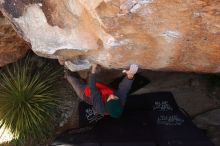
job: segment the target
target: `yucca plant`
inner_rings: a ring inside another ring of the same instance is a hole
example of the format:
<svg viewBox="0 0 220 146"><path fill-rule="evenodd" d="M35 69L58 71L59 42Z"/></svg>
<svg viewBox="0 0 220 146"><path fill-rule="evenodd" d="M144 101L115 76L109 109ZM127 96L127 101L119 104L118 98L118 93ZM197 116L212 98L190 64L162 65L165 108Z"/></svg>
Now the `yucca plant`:
<svg viewBox="0 0 220 146"><path fill-rule="evenodd" d="M8 66L1 70L0 75L0 121L1 123L0 128L3 126L11 131L15 139L16 139L23 145L27 144L27 143L43 141L47 139L54 127L53 121L57 110L57 106L59 103L59 98L57 98L56 93L55 82L59 79L59 75L60 71L53 68L47 65L37 70L33 70L34 66L30 61L30 56L24 60Z"/></svg>

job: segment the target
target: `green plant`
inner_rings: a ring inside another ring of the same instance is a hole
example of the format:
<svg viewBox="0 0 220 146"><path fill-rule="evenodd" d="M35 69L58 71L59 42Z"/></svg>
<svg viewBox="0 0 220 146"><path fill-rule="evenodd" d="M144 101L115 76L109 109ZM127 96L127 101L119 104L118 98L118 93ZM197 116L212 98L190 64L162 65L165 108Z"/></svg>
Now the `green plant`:
<svg viewBox="0 0 220 146"><path fill-rule="evenodd" d="M57 112L57 106L59 103L59 99L56 95L56 91L55 84L59 78L60 71L55 69L49 65L45 65L42 67L36 70L34 66L30 61L29 57L24 60L8 66L1 70L0 75L0 119L1 123L0 128L3 126L11 131L16 140L23 145L29 143L43 141L45 141L51 133L54 127L53 121L55 116Z"/></svg>

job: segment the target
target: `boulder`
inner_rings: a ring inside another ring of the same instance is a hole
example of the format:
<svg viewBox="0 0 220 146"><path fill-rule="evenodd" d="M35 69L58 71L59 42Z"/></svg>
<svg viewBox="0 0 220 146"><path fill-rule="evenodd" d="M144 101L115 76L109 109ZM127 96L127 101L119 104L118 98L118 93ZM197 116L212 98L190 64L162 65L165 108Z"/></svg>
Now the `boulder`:
<svg viewBox="0 0 220 146"><path fill-rule="evenodd" d="M219 0L189 0L185 1L173 0L0 0L0 9L15 27L17 32L28 42L32 44L32 50L39 55L44 57L60 59L66 61L65 65L72 70L83 70L89 68L90 64L94 62L99 64L107 68L113 68L118 69L127 67L130 63L135 63L144 69L167 71L202 72L216 73L220 71L220 4Z"/></svg>
<svg viewBox="0 0 220 146"><path fill-rule="evenodd" d="M27 44L23 39L19 37L15 30L14 30L9 22L0 14L0 67L1 67L7 64L14 62L18 59L24 56L29 48Z"/></svg>

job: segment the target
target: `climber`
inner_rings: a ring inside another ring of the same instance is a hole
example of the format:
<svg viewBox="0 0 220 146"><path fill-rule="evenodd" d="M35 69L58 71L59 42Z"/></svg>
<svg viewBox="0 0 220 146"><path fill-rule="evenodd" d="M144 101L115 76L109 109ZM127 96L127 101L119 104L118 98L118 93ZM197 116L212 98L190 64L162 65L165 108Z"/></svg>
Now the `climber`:
<svg viewBox="0 0 220 146"><path fill-rule="evenodd" d="M119 118L123 112L123 108L125 104L127 96L133 82L134 75L135 75L138 69L138 67L135 63L131 65L129 70L125 70L122 72L126 73L126 75L119 85L118 89L117 91L113 91L112 89L105 85L98 82L96 82L96 72L97 64L93 64L91 70L91 74L90 72L89 79L88 86L87 86L74 76L72 76L68 73L65 74L67 80L71 85L80 99L93 106L93 109L98 113L104 115L109 115L114 118Z"/></svg>

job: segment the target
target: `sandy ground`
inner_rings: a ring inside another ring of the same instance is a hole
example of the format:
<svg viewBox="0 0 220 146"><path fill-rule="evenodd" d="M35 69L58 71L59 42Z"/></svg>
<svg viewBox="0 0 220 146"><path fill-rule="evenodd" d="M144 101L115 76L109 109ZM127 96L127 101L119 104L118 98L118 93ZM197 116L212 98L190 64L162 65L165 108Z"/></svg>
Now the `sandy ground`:
<svg viewBox="0 0 220 146"><path fill-rule="evenodd" d="M1 128L0 131L0 146L2 142L3 143L8 141L11 141L13 137L12 136L10 132L4 128Z"/></svg>

